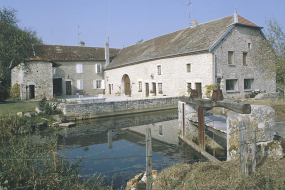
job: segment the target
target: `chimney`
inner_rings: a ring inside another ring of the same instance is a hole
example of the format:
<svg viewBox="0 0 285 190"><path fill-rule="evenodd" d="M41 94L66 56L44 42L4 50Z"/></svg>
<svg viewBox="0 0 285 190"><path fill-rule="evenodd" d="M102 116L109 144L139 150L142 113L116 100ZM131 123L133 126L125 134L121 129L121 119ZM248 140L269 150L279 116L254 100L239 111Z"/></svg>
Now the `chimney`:
<svg viewBox="0 0 285 190"><path fill-rule="evenodd" d="M85 46L85 42L84 41L80 41L80 44L79 45L83 47Z"/></svg>
<svg viewBox="0 0 285 190"><path fill-rule="evenodd" d="M238 17L236 8L235 7L234 16L234 23L238 23Z"/></svg>
<svg viewBox="0 0 285 190"><path fill-rule="evenodd" d="M197 20L193 20L191 24L191 27L194 28L198 25Z"/></svg>
<svg viewBox="0 0 285 190"><path fill-rule="evenodd" d="M109 51L109 44L108 41L105 45L105 61L106 59L105 67L109 64L110 60Z"/></svg>

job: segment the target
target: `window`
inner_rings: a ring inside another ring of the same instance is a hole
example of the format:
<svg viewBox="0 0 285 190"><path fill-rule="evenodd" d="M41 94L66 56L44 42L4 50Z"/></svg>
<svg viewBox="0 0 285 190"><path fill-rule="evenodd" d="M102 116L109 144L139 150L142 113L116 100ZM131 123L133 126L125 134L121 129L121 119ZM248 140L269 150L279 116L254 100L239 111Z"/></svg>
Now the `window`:
<svg viewBox="0 0 285 190"><path fill-rule="evenodd" d="M105 89L105 87L104 80L94 80L93 83L94 89Z"/></svg>
<svg viewBox="0 0 285 190"><path fill-rule="evenodd" d="M246 66L247 66L247 52L244 52L243 55L243 65Z"/></svg>
<svg viewBox="0 0 285 190"><path fill-rule="evenodd" d="M191 64L186 64L186 72L189 72L187 73L191 72Z"/></svg>
<svg viewBox="0 0 285 190"><path fill-rule="evenodd" d="M82 90L83 88L83 80L81 79L82 80L77 80L77 89Z"/></svg>
<svg viewBox="0 0 285 190"><path fill-rule="evenodd" d="M142 92L142 81L138 81L139 88L138 92Z"/></svg>
<svg viewBox="0 0 285 190"><path fill-rule="evenodd" d="M159 94L163 94L162 87L162 83L158 83L158 92Z"/></svg>
<svg viewBox="0 0 285 190"><path fill-rule="evenodd" d="M251 43L248 43L248 48L250 51L251 47Z"/></svg>
<svg viewBox="0 0 285 190"><path fill-rule="evenodd" d="M229 51L228 54L228 64L230 64L230 65L234 64L234 52L233 51Z"/></svg>
<svg viewBox="0 0 285 190"><path fill-rule="evenodd" d="M230 80L226 80L226 91L237 91L237 79L228 79Z"/></svg>
<svg viewBox="0 0 285 190"><path fill-rule="evenodd" d="M158 75L161 75L161 65L158 65L157 67L157 71Z"/></svg>
<svg viewBox="0 0 285 190"><path fill-rule="evenodd" d="M253 79L244 79L244 90L251 90L252 89Z"/></svg>
<svg viewBox="0 0 285 190"><path fill-rule="evenodd" d="M101 73L101 65L100 64L96 64L95 67L95 73Z"/></svg>
<svg viewBox="0 0 285 190"><path fill-rule="evenodd" d="M52 73L53 75L56 74L56 68L52 68Z"/></svg>
<svg viewBox="0 0 285 190"><path fill-rule="evenodd" d="M83 73L83 64L76 64L76 73Z"/></svg>
<svg viewBox="0 0 285 190"><path fill-rule="evenodd" d="M163 135L163 128L161 124L159 124L159 135Z"/></svg>

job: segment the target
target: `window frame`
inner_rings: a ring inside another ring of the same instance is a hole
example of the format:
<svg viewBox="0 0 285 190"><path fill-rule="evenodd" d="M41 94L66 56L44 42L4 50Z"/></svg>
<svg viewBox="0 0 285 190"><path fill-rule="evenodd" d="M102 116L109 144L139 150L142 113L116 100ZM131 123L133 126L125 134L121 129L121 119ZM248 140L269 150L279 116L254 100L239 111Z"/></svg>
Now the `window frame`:
<svg viewBox="0 0 285 190"><path fill-rule="evenodd" d="M186 66L186 71L187 73L191 73L191 63L187 63Z"/></svg>
<svg viewBox="0 0 285 190"><path fill-rule="evenodd" d="M83 64L81 63L77 63L76 66L76 73L83 73Z"/></svg>
<svg viewBox="0 0 285 190"><path fill-rule="evenodd" d="M138 81L138 92L142 92L142 81Z"/></svg>
<svg viewBox="0 0 285 190"><path fill-rule="evenodd" d="M228 65L234 65L234 51L228 51Z"/></svg>
<svg viewBox="0 0 285 190"><path fill-rule="evenodd" d="M253 90L253 86L254 80L253 78L245 78L244 80L244 91L252 91ZM246 81L252 81L250 83L250 87L252 88L245 88L246 87L246 83L245 85Z"/></svg>
<svg viewBox="0 0 285 190"><path fill-rule="evenodd" d="M102 72L102 67L101 64L95 64L95 73L101 73ZM98 69L98 68L100 68ZM98 70L99 70L99 71Z"/></svg>
<svg viewBox="0 0 285 190"><path fill-rule="evenodd" d="M83 90L84 88L83 79L77 79L77 84L76 82L77 86L76 86L78 90Z"/></svg>
<svg viewBox="0 0 285 190"><path fill-rule="evenodd" d="M225 83L226 82L226 92L237 92L238 90L238 79L226 79ZM234 88L232 89L228 89L228 85L227 82L231 82L229 81L234 81L235 83L234 84Z"/></svg>
<svg viewBox="0 0 285 190"><path fill-rule="evenodd" d="M93 80L93 89L105 89L105 81L103 80ZM98 87L99 81L100 83L100 87Z"/></svg>
<svg viewBox="0 0 285 190"><path fill-rule="evenodd" d="M160 75L162 74L161 69L161 65L157 65L157 74Z"/></svg>

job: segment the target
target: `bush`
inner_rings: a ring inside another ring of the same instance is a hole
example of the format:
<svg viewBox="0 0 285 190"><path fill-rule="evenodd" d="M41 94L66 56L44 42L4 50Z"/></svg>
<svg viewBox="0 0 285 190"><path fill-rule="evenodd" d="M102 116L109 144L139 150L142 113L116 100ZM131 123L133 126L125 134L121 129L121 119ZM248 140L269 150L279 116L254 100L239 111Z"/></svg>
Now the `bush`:
<svg viewBox="0 0 285 190"><path fill-rule="evenodd" d="M17 83L15 83L10 90L10 94L11 98L15 100L19 100L20 98L20 85Z"/></svg>

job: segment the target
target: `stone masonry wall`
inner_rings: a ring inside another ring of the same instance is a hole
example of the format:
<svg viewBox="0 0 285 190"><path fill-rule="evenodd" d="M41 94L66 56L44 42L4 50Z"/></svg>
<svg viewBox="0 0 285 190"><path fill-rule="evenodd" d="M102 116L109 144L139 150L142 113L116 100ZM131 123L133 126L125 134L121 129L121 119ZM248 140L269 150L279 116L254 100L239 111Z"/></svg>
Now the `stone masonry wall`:
<svg viewBox="0 0 285 190"><path fill-rule="evenodd" d="M261 59L262 55L261 48L264 38L260 32L259 28L253 28L241 26L235 26L234 28L214 50L217 77L221 77L221 87L224 93L226 93L225 97L230 98L244 98L245 95L250 93L254 90L264 90L268 93L276 92L275 76L274 74L270 74L268 70L264 67ZM237 84L236 90L232 91L226 91L226 79L237 79ZM244 79L253 79L252 88L245 90L244 87ZM234 64L228 65L228 52L233 50L234 54ZM247 66L243 65L243 53L247 53Z"/></svg>
<svg viewBox="0 0 285 190"><path fill-rule="evenodd" d="M46 62L40 62L32 61L34 62L29 62L20 64L12 70L12 86L17 82L18 82L20 86L21 98L23 100L29 99L29 85L35 85L35 99L40 99L44 97L44 96L50 99L53 97L53 91L52 70L52 63Z"/></svg>
<svg viewBox="0 0 285 190"><path fill-rule="evenodd" d="M267 106L259 105L251 105L251 110L252 108L251 114L240 114L233 112L227 112L227 138L228 160L235 159L239 158L240 138L240 131L245 129L246 133L245 142L248 146L248 149L251 150L251 144L253 140L252 135L255 127L256 134L257 154L257 159L266 156L276 158L283 158L282 148L279 142L273 140L275 133L275 112L273 108Z"/></svg>
<svg viewBox="0 0 285 190"><path fill-rule="evenodd" d="M109 102L98 103L82 104L69 104L61 103L56 107L59 109L63 112L64 115L69 116L75 116L78 114L87 114L90 116L88 117L96 116L96 114L118 114L125 111L140 110L144 110L156 108L161 108L171 106L177 106L178 98L179 97L169 97L167 98L148 99L138 100L123 101Z"/></svg>

